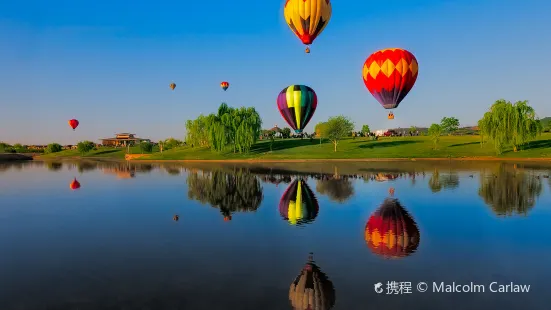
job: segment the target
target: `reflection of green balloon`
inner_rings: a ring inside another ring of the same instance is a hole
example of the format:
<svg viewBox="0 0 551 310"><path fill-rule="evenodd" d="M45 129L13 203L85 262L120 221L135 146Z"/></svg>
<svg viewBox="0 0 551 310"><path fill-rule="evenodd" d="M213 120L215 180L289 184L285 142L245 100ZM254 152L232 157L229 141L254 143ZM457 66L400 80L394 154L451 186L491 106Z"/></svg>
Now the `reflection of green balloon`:
<svg viewBox="0 0 551 310"><path fill-rule="evenodd" d="M281 216L291 224L294 225L299 225L312 222L317 216L319 209L318 202L314 194L305 181L301 179L295 179L288 187L282 196L279 205L279 209Z"/></svg>
<svg viewBox="0 0 551 310"><path fill-rule="evenodd" d="M489 205L496 214L501 216L508 215L521 214L526 215L530 209L534 207L537 198L542 192L542 184L541 179L537 178L533 173L529 173L522 171L517 171L508 169L502 164L495 175L487 175L481 174L480 180L481 184L479 191L479 195L484 199L485 203Z"/></svg>

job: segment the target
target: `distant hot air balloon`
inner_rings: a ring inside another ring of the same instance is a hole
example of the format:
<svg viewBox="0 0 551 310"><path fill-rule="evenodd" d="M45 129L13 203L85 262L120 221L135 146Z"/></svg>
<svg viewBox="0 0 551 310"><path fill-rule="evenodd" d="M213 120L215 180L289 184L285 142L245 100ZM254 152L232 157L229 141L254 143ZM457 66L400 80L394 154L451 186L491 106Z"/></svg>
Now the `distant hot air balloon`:
<svg viewBox="0 0 551 310"><path fill-rule="evenodd" d="M379 208L372 214L367 223L365 229L365 239L370 249L376 254L386 258L399 258L411 255L412 253L416 251L420 241L420 233L414 220L402 206L397 199L387 198Z"/></svg>
<svg viewBox="0 0 551 310"><path fill-rule="evenodd" d="M229 88L229 83L225 81L224 81L220 83L221 88L225 91Z"/></svg>
<svg viewBox="0 0 551 310"><path fill-rule="evenodd" d="M173 90L176 88L176 85L173 81L170 85L169 83L169 87L172 91Z"/></svg>
<svg viewBox="0 0 551 310"><path fill-rule="evenodd" d="M335 290L333 284L314 262L311 252L308 262L305 265L301 272L291 284L289 292L289 298L294 310L329 310L334 306L336 299Z"/></svg>
<svg viewBox="0 0 551 310"><path fill-rule="evenodd" d="M306 53L310 52L308 45L312 44L317 37L324 29L327 25L331 17L332 11L330 0L286 0L284 8L284 14L285 20L295 35L301 40L303 44L307 45Z"/></svg>
<svg viewBox="0 0 551 310"><path fill-rule="evenodd" d="M370 92L381 105L386 109L393 109L398 107L401 102L413 87L416 81L418 74L418 63L414 55L405 49L397 48L390 48L377 51L368 57L364 64L362 72L363 80L366 86ZM390 111L388 119L394 119L394 114Z"/></svg>
<svg viewBox="0 0 551 310"><path fill-rule="evenodd" d="M319 211L319 207L318 202L314 194L306 182L301 179L296 179L287 188L281 198L279 205L279 209L281 216L291 224L294 225L302 225L314 221Z"/></svg>
<svg viewBox="0 0 551 310"><path fill-rule="evenodd" d="M70 184L70 189L73 190L79 189L81 185L80 184L76 179L75 177L74 179Z"/></svg>
<svg viewBox="0 0 551 310"><path fill-rule="evenodd" d="M69 126L74 130L78 127L79 123L79 121L75 119L72 119L68 121Z"/></svg>
<svg viewBox="0 0 551 310"><path fill-rule="evenodd" d="M312 117L317 107L318 103L317 96L313 89L304 85L292 85L283 89L279 94L277 100L278 109L284 119L297 134L302 132Z"/></svg>

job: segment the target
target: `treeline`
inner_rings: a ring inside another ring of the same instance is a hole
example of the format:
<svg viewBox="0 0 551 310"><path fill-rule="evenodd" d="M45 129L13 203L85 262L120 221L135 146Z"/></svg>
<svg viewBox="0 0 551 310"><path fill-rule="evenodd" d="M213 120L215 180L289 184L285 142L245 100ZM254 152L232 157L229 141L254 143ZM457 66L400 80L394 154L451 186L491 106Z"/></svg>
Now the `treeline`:
<svg viewBox="0 0 551 310"><path fill-rule="evenodd" d="M222 102L216 114L213 113L206 116L200 115L196 120L188 120L186 123L186 132L187 130L186 142L188 146L197 147L206 147L219 152L226 150L232 150L233 152L246 153L258 139L261 133L262 120L254 107L249 107L233 108Z"/></svg>

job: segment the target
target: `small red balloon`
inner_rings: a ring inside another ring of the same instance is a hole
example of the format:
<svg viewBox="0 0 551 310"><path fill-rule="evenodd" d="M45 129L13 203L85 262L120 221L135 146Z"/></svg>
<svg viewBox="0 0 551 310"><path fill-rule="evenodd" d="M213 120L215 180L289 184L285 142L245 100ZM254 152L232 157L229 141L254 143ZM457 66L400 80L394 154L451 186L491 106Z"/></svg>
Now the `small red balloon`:
<svg viewBox="0 0 551 310"><path fill-rule="evenodd" d="M80 184L76 179L75 177L74 179L70 184L70 188L71 190L75 190L79 189L81 185Z"/></svg>
<svg viewBox="0 0 551 310"><path fill-rule="evenodd" d="M78 127L79 123L79 121L75 119L72 119L68 121L69 126L74 130Z"/></svg>

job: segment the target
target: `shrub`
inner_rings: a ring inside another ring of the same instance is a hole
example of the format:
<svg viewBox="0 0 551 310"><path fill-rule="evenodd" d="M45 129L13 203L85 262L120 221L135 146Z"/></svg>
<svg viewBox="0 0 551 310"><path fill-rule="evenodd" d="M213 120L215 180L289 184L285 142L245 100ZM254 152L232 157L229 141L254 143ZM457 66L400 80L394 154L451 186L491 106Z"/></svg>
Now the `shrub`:
<svg viewBox="0 0 551 310"><path fill-rule="evenodd" d="M153 149L153 144L149 142L141 142L139 146L140 146L141 151L145 153L151 153Z"/></svg>
<svg viewBox="0 0 551 310"><path fill-rule="evenodd" d="M95 144L93 142L89 141L82 141L77 144L77 148L78 152L83 153L87 153L94 149L95 148Z"/></svg>
<svg viewBox="0 0 551 310"><path fill-rule="evenodd" d="M56 143L51 143L50 145L49 143L44 151L45 154L47 154L59 152L62 150L62 146L60 144Z"/></svg>

